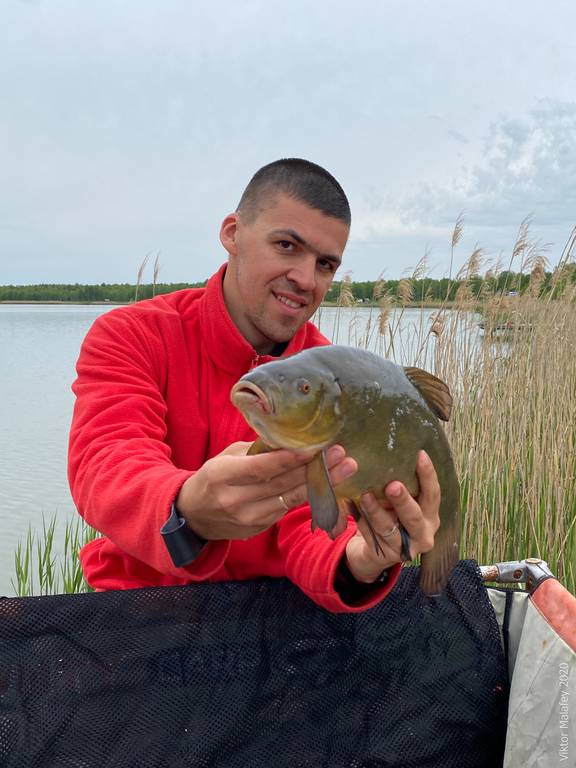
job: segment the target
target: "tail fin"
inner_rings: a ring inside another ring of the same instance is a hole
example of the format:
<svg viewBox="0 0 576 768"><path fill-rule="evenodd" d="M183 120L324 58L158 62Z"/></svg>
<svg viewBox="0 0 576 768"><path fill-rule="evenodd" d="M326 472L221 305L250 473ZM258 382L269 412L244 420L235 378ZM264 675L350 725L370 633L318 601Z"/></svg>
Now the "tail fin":
<svg viewBox="0 0 576 768"><path fill-rule="evenodd" d="M457 562L459 553L459 520L448 526L443 526L436 534L434 547L431 551L421 554L420 587L425 594L432 595L438 595L443 591L451 571Z"/></svg>

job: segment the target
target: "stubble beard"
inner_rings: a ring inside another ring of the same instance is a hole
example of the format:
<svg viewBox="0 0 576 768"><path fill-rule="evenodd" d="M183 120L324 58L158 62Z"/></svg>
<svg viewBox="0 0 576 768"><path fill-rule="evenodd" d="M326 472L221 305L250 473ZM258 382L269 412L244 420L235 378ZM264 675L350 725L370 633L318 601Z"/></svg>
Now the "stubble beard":
<svg viewBox="0 0 576 768"><path fill-rule="evenodd" d="M262 336L263 340L276 344L281 344L289 342L309 319L316 310L304 312L302 320L287 318L285 324L280 320L273 319L266 310L266 299L260 308L249 309L249 302L244 301L245 315L254 329ZM244 284L244 271L241 257L237 259L236 274L236 281L239 286ZM274 295L273 283L267 285L271 302L277 301Z"/></svg>
<svg viewBox="0 0 576 768"><path fill-rule="evenodd" d="M276 344L289 342L309 319L307 315L301 320L293 320L287 319L286 324L266 316L265 312L262 310L249 317L252 324L264 338Z"/></svg>

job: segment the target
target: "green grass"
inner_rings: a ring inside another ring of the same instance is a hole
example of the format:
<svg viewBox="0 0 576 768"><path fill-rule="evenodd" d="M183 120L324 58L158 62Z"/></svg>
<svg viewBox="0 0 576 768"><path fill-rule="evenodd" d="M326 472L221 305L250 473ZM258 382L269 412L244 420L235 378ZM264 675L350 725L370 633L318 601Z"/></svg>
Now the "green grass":
<svg viewBox="0 0 576 768"><path fill-rule="evenodd" d="M14 556L14 578L11 583L17 596L24 596L73 593L92 591L84 580L78 557L78 553L81 547L97 535L80 517L66 523L61 547L56 546L57 521L54 516L48 523L44 518L42 528L38 533L29 526L24 541L19 543Z"/></svg>

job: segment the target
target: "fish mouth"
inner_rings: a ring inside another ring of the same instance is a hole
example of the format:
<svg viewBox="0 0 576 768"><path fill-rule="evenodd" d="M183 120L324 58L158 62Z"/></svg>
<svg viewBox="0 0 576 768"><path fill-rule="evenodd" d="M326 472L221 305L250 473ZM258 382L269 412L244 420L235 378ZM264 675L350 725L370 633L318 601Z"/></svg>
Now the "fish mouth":
<svg viewBox="0 0 576 768"><path fill-rule="evenodd" d="M254 383L239 381L233 387L230 395L232 403L243 412L250 411L260 410L262 414L269 415L274 413L273 403L263 390Z"/></svg>

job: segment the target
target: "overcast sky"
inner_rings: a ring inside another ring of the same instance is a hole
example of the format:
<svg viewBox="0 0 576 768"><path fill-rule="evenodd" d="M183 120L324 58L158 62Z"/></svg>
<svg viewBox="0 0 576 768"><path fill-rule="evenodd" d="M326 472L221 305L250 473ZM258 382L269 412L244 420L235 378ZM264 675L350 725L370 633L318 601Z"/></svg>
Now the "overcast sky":
<svg viewBox="0 0 576 768"><path fill-rule="evenodd" d="M353 279L395 278L427 252L433 276L447 274L451 230L458 214L465 211L465 236L457 251L461 263L478 242L491 258L508 256L521 220L531 213L533 237L552 244L548 258L555 263L576 219L576 4L568 1L503 0L324 0L91 0L0 0L0 284L51 282L133 282L143 257L159 253L164 282L205 280L226 257L217 237L220 221L235 206L252 173L278 157L303 157L322 164L340 180L352 203L353 227L342 270L351 269Z"/></svg>

